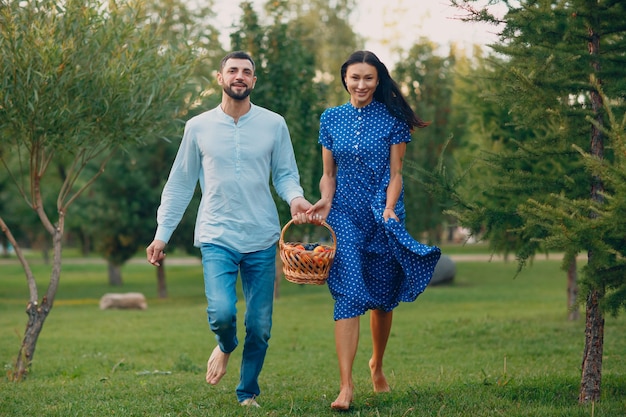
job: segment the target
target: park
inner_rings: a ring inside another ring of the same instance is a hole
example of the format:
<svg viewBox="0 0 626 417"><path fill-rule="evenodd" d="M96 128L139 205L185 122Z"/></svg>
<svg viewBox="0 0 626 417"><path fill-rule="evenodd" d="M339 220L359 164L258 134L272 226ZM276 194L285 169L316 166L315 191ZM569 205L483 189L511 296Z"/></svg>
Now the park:
<svg viewBox="0 0 626 417"><path fill-rule="evenodd" d="M6 376L1 381L0 416L129 415L241 415L242 409L229 398L239 374L233 365L218 387L203 383L205 362L214 342L207 326L198 251L192 240L199 189L168 246L168 260L156 269L145 261L145 247L154 237L156 207L187 120L219 105L220 89L215 76L221 57L231 50L245 50L256 58L258 83L251 100L283 116L288 125L305 195L317 200L322 169L318 132L322 112L347 100L338 72L345 57L365 44L349 23L357 5L351 0L240 2L240 20L222 34L210 0L191 7L180 0L129 1L0 1L0 238L0 352ZM491 25L498 41L469 50L420 37L409 48L395 50L396 61L387 63L411 107L431 124L412 134L403 165L407 231L424 243L442 247L442 253L455 260L455 279L445 285L430 285L417 301L399 306L385 364L392 392L375 394L368 388L365 350L370 342L364 334L355 365L357 389L351 414L378 416L626 416L625 344L626 272L626 108L623 68L626 46L626 4L618 1L534 1L502 2L450 0L466 21ZM278 275L273 333L263 374L263 409L245 411L246 415L332 416L328 406L336 394L336 359L333 353L332 300L325 285L295 285ZM141 294L142 309L100 309L101 296L112 293ZM295 238L303 242L319 238L314 225L304 225ZM281 225L290 218L289 207L275 195ZM467 231L466 240L452 237L458 229Z"/></svg>
<svg viewBox="0 0 626 417"><path fill-rule="evenodd" d="M577 402L584 321L567 321L565 278L556 257L538 259L517 277L515 261L489 260L487 249L467 246L444 247L443 252L459 259L454 284L428 288L414 303L402 304L396 312L387 363L392 392L376 395L371 391L367 363L368 339L365 334L355 363L356 381L359 387L351 415L372 416L621 416L626 410L626 354L626 318L607 318L602 400L582 407ZM150 416L243 416L241 408L232 399L232 389L237 380L236 360L219 386L211 387L204 382L205 362L214 342L206 323L200 264L192 262L178 264L172 260L168 269L170 296L165 300L158 298L153 268L141 258L124 266L125 290L145 293L149 302L146 310L99 310L98 299L108 290L105 263L95 258L88 262L69 255L64 268L64 278L55 306L39 342L31 376L21 384L1 381L0 415L92 416L99 415ZM307 416L332 416L329 404L335 394L336 366L332 328L332 301L325 286L293 284L282 278L274 315L274 326L267 362L261 375L263 409L248 411L246 415ZM0 354L6 367L15 353L23 326L24 277L16 260L0 262L3 273L0 295Z"/></svg>

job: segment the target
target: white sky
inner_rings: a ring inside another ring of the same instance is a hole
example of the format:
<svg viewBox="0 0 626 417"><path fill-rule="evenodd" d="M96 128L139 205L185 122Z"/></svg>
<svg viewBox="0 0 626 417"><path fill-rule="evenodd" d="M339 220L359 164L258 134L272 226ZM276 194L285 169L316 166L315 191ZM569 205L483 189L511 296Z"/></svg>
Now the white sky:
<svg viewBox="0 0 626 417"><path fill-rule="evenodd" d="M405 51L422 36L440 45L446 46L454 42L470 51L473 44L483 45L496 41L495 28L484 24L464 22L454 19L462 14L460 10L452 8L447 0L360 0L352 14L354 30L366 39L365 48L374 52L389 66L399 58L395 51L399 46ZM223 42L227 48L229 28L233 22L238 21L240 13L239 0L215 0L218 19L223 25L220 29L223 35ZM261 15L264 0L252 0L257 5L256 10Z"/></svg>

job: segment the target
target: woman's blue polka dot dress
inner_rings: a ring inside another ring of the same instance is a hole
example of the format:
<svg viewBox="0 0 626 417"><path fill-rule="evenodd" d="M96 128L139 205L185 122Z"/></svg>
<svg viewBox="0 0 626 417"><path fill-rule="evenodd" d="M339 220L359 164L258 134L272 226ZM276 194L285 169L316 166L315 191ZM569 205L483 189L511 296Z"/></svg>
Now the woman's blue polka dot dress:
<svg viewBox="0 0 626 417"><path fill-rule="evenodd" d="M392 310L401 302L414 301L424 290L432 278L432 274L440 256L439 248L422 244L416 241L409 235L404 226L405 211L402 194L394 210L401 223L391 220L384 222L382 215L386 201L386 190L389 180L390 145L411 141L411 136L407 125L390 114L384 104L374 100L364 108L356 108L349 103L326 110L321 117L319 143L332 152L337 166L337 186L330 213L327 220L336 233L337 247L334 261L327 283L335 301L334 320L359 316L371 309Z"/></svg>

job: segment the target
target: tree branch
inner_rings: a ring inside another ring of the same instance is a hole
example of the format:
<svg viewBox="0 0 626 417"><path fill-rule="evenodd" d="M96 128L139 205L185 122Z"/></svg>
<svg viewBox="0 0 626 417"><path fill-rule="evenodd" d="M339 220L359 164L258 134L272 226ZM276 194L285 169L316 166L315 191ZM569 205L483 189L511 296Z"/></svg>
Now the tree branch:
<svg viewBox="0 0 626 417"><path fill-rule="evenodd" d="M0 217L0 228L7 238L9 242L13 245L16 255L22 266L25 273L29 289L30 297L30 302L36 302L38 299L38 293L35 279L31 269L19 245L1 216Z"/></svg>
<svg viewBox="0 0 626 417"><path fill-rule="evenodd" d="M64 213L71 204L87 189L94 183L97 178L103 174L106 166L116 151L118 149L114 147L101 163L100 167L96 173L81 187L62 205L62 201L59 199L59 210ZM78 173L82 171L85 165L78 171Z"/></svg>
<svg viewBox="0 0 626 417"><path fill-rule="evenodd" d="M2 164L9 175L9 176L13 182L16 186L19 193L25 201L29 206L33 206L31 201L28 197L23 187L15 176L4 158L0 157L0 162L1 160Z"/></svg>

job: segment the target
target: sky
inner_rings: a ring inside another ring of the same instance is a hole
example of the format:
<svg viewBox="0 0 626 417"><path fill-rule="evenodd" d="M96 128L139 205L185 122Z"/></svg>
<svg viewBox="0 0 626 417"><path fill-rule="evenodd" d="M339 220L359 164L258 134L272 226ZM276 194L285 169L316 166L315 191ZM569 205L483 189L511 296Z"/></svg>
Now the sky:
<svg viewBox="0 0 626 417"><path fill-rule="evenodd" d="M463 22L457 19L461 14L459 10L452 8L447 0L359 0L352 16L354 31L366 39L365 48L377 54L381 60L389 65L395 62L400 56L393 50L399 47L406 50L422 36L444 47L453 42L469 51L474 44L484 45L496 41L495 28L484 24ZM240 13L239 0L215 0L215 9L219 20L224 25L221 29L224 37L223 41L227 46L229 25L238 20ZM259 6L255 9L260 13L265 0L252 0Z"/></svg>

